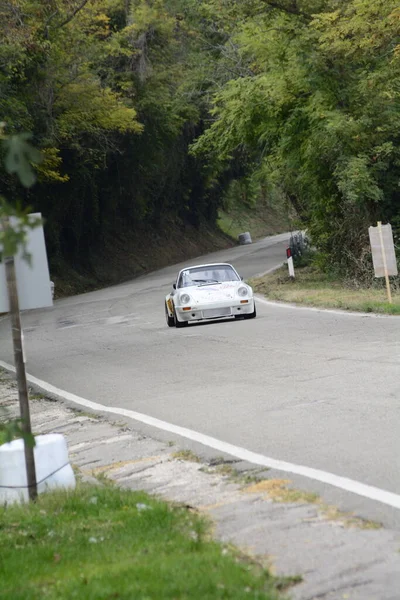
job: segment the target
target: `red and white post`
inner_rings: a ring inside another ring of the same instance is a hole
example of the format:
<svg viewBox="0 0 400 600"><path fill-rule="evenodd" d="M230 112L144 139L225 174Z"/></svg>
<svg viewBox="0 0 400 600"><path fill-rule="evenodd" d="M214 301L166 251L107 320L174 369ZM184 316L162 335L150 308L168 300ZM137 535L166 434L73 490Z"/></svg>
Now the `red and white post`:
<svg viewBox="0 0 400 600"><path fill-rule="evenodd" d="M289 272L289 276L293 279L295 278L294 266L293 259L290 247L289 246L286 250L287 260L288 268Z"/></svg>

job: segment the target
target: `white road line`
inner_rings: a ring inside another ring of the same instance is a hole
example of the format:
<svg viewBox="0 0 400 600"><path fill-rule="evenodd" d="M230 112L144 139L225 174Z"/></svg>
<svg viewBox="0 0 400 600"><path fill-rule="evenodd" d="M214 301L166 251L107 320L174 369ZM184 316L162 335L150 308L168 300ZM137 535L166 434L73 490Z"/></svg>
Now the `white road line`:
<svg viewBox="0 0 400 600"><path fill-rule="evenodd" d="M353 316L365 318L366 317L371 318L394 319L399 320L399 316L395 315L372 313L359 312L347 310L329 309L299 305L283 302L279 302L268 300L257 294L255 294L256 301L267 305L286 309L290 309L307 311L331 314L342 316Z"/></svg>
<svg viewBox="0 0 400 600"><path fill-rule="evenodd" d="M178 426L138 412L122 408L106 406L86 399L60 389L31 375L27 375L27 380L42 390L63 399L93 410L124 416L145 424L183 437L250 463L278 470L303 476L341 489L395 508L400 509L400 495L344 477L320 470L271 458L234 445L184 427ZM15 368L9 364L0 360L0 367L15 373Z"/></svg>

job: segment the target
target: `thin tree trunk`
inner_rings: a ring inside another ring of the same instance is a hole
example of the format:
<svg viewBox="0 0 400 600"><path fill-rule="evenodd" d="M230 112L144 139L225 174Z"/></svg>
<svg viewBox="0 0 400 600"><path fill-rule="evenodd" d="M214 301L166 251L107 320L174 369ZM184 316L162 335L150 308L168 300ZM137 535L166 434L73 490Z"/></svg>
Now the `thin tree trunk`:
<svg viewBox="0 0 400 600"><path fill-rule="evenodd" d="M4 258L8 293L14 353L14 359L18 389L20 412L24 437L24 449L29 499L33 502L37 497L37 490L36 473L34 455L34 450L31 443L32 434L27 383L23 351L22 334L19 305L14 256ZM9 227L8 219L3 219L3 227Z"/></svg>

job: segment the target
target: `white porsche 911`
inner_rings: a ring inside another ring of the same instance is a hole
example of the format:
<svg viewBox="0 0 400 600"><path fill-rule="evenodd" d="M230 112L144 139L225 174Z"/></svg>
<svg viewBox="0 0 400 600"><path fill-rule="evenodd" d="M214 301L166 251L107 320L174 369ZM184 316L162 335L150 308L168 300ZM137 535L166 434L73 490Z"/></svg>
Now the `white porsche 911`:
<svg viewBox="0 0 400 600"><path fill-rule="evenodd" d="M186 326L191 322L214 319L239 318L251 319L256 317L256 308L252 288L244 282L232 265L225 263L214 263L190 267L183 269L179 272L171 293L166 296L165 303L165 313L168 326L180 328Z"/></svg>

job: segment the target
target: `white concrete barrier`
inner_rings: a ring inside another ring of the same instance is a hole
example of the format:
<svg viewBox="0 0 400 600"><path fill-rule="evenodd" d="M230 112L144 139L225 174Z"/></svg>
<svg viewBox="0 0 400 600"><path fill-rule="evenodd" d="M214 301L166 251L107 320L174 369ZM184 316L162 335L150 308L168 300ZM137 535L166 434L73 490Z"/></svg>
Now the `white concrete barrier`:
<svg viewBox="0 0 400 600"><path fill-rule="evenodd" d="M249 232L247 232L239 234L238 239L240 245L251 244L252 242L251 236Z"/></svg>
<svg viewBox="0 0 400 600"><path fill-rule="evenodd" d="M75 477L69 461L67 444L63 434L48 434L35 437L36 444L34 450L36 473L36 478L38 485L38 493L42 493L51 489L60 488L74 488L76 484ZM29 497L28 493L23 440L19 439L0 446L0 505L17 502L27 501Z"/></svg>

